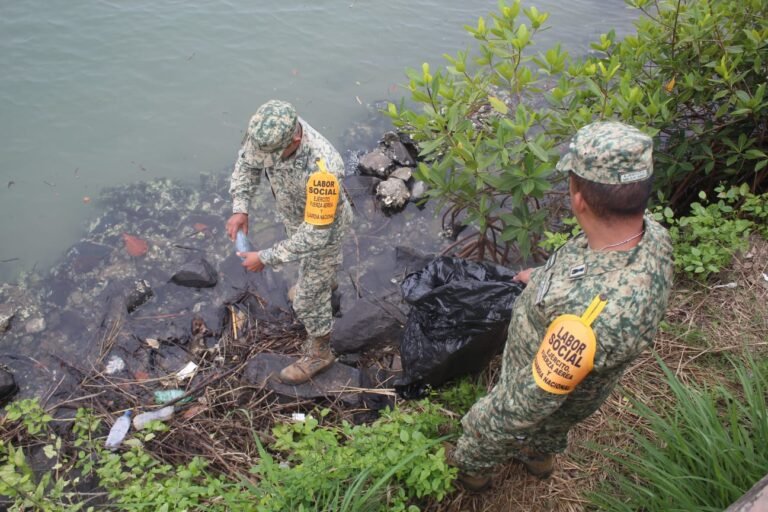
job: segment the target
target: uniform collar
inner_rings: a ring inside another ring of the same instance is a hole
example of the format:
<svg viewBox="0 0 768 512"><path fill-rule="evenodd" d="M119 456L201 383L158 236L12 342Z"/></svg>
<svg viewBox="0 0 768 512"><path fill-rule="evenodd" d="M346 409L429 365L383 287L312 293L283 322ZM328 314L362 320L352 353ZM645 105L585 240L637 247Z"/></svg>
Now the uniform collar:
<svg viewBox="0 0 768 512"><path fill-rule="evenodd" d="M585 274L594 275L623 268L633 263L640 254L645 251L649 243L649 239L654 237L647 216L644 220L643 227L645 231L639 243L634 247L627 251L600 251L594 250L589 247L586 235L582 232L574 238L574 242L581 251L580 252L583 256L583 263L585 266Z"/></svg>

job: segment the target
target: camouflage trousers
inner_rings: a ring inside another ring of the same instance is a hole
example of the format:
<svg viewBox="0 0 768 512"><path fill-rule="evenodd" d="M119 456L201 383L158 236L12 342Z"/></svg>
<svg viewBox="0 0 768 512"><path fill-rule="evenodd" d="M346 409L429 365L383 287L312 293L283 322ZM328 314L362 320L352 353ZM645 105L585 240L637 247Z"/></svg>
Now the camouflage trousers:
<svg viewBox="0 0 768 512"><path fill-rule="evenodd" d="M332 326L332 308L331 304L332 286L335 280L336 273L342 261L341 245L326 248L322 253L311 255L300 260L298 278L293 306L294 311L297 317L304 325L310 338L323 336L330 333Z"/></svg>
<svg viewBox="0 0 768 512"><path fill-rule="evenodd" d="M567 448L567 433L573 425L573 421L559 421L555 418L549 418L540 425L522 430L517 430L504 425L504 419L494 421L490 420L490 415L496 415L498 411L503 410L503 394L497 385L490 394L480 399L462 419L463 434L459 439L452 457L456 464L467 473L479 475L488 473L495 465L515 460L526 462L536 455L542 454L561 453Z"/></svg>

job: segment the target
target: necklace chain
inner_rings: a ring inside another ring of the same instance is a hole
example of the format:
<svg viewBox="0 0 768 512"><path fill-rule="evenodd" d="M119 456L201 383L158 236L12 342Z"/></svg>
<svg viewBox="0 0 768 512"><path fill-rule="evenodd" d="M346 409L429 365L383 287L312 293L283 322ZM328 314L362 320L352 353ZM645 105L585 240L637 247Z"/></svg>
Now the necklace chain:
<svg viewBox="0 0 768 512"><path fill-rule="evenodd" d="M612 244L607 245L598 250L603 251L609 248L620 246L637 238L643 235L645 230L643 229L638 233L622 241Z"/></svg>

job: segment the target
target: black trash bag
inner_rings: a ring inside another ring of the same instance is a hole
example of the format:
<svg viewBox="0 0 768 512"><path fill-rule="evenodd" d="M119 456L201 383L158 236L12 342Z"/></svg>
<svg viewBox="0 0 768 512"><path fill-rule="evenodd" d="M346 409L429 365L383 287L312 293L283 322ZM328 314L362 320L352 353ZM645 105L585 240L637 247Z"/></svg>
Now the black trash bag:
<svg viewBox="0 0 768 512"><path fill-rule="evenodd" d="M450 257L438 257L421 270L407 275L401 286L403 298L411 307L400 347L404 375L395 387L403 398L416 398L423 395L430 386L437 386L457 377L477 372L486 367L492 357L503 349L513 304L524 288L522 283L511 281L516 273L504 267L485 262L481 263Z"/></svg>

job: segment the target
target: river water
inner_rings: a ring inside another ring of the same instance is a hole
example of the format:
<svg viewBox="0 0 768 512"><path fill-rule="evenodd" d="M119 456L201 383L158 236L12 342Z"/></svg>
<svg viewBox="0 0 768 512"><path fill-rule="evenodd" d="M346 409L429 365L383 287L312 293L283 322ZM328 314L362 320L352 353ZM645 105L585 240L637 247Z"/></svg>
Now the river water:
<svg viewBox="0 0 768 512"><path fill-rule="evenodd" d="M154 178L195 179L199 173L225 169L233 160L248 119L257 106L273 96L293 102L304 117L344 151L352 149L344 133L374 117L383 100L397 101L403 95L404 69L428 62L437 67L443 64L442 54L467 48L473 42L462 27L497 9L495 0L426 0L260 1L230 0L225 2L72 0L67 2L29 0L0 3L0 282L14 281L22 271L45 271L86 231L100 189ZM591 40L613 27L621 34L630 31L633 15L620 0L542 0L530 5L551 13L549 28L535 39L540 50L560 41L573 54L585 53Z"/></svg>

